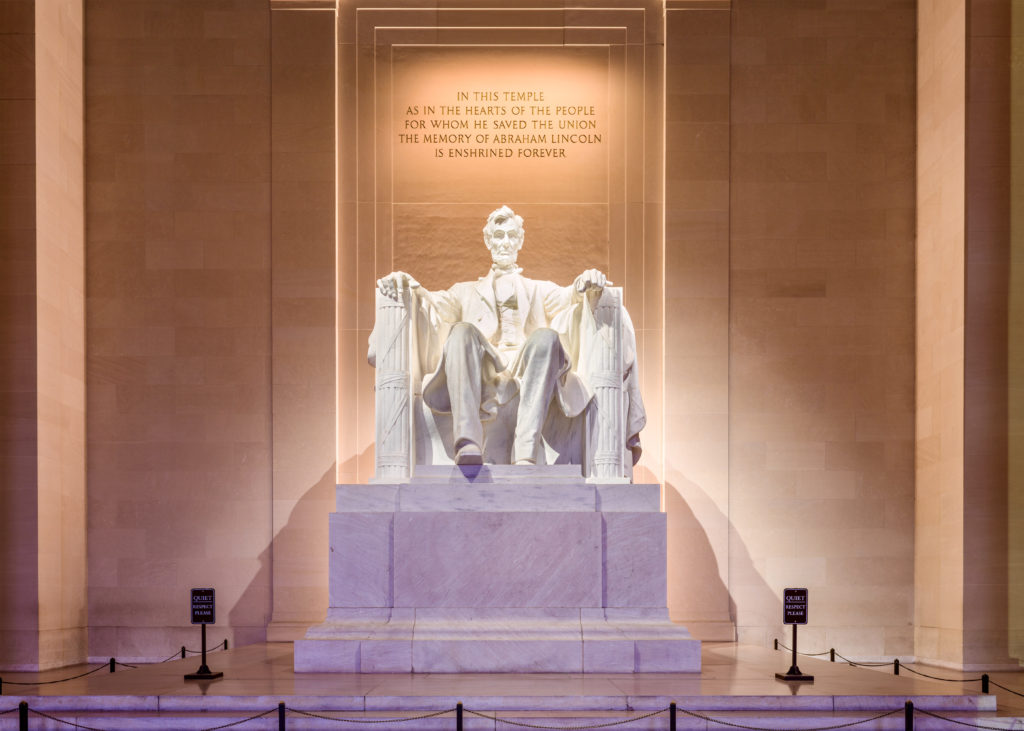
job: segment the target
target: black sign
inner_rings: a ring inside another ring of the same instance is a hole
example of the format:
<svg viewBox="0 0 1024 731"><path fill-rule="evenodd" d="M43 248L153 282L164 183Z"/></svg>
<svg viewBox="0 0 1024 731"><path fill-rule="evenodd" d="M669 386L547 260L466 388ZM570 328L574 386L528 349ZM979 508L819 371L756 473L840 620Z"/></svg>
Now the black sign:
<svg viewBox="0 0 1024 731"><path fill-rule="evenodd" d="M799 624L804 625L808 623L808 590L805 588L786 588L784 591L784 624L795 625Z"/></svg>
<svg viewBox="0 0 1024 731"><path fill-rule="evenodd" d="M215 592L213 588L193 588L191 591L191 624L215 624Z"/></svg>

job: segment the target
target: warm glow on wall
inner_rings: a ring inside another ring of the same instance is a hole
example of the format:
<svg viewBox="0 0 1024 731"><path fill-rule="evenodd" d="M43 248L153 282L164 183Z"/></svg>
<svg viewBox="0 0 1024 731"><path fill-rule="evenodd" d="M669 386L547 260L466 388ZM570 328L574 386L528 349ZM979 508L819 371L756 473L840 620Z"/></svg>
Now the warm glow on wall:
<svg viewBox="0 0 1024 731"><path fill-rule="evenodd" d="M611 81L607 47L559 47L397 46L392 51L391 95L380 103L388 110L377 134L377 149L391 160L394 268L415 270L426 286L439 288L461 279L476 279L488 266L479 231L489 210L506 202L524 216L529 234L522 261L532 277L561 280L589 267L609 268L608 204L611 150L621 155L622 140L608 114ZM423 257L424 244L429 243L433 256Z"/></svg>
<svg viewBox="0 0 1024 731"><path fill-rule="evenodd" d="M623 291L645 357L640 386L651 403L661 403L662 123L660 9L640 4L615 9L509 8L382 8L339 5L338 86L338 411L338 440L339 482L363 481L373 475L373 371L366 363L364 345L373 326L374 281L396 269L411 273L429 290L484 276L490 264L480 231L489 212L505 203L525 219L525 243L518 259L528 278L568 282L586 268L602 269ZM649 408L644 467L660 473L661 413Z"/></svg>
<svg viewBox="0 0 1024 731"><path fill-rule="evenodd" d="M494 47L395 47L392 66L391 129L388 136L394 158L394 201L494 201L509 198L525 202L607 200L609 135L608 122L608 51L598 47Z"/></svg>

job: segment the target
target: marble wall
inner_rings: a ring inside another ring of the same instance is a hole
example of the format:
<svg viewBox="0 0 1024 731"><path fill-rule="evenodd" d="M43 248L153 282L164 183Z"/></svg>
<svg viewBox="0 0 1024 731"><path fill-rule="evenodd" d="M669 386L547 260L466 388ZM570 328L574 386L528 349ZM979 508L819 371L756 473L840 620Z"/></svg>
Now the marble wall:
<svg viewBox="0 0 1024 731"><path fill-rule="evenodd" d="M730 594L729 445L729 286L731 16L728 3L690 7L670 3L666 13L665 84L666 165L665 198L666 356L676 377L665 382L665 431L669 446L665 451L664 502L668 523L668 603L672 617L685 622L697 638L732 640L736 636Z"/></svg>
<svg viewBox="0 0 1024 731"><path fill-rule="evenodd" d="M88 543L90 656L161 659L184 644L195 648L199 633L189 625L189 588L216 587L219 624L211 629L210 644L227 637L236 644L264 640L270 616L273 510L271 444L271 221L270 10L265 0L158 0L138 3L92 0L86 4L86 94L88 441Z"/></svg>
<svg viewBox="0 0 1024 731"><path fill-rule="evenodd" d="M991 279L965 280L964 250L978 276L995 271L985 240L991 194L978 187L998 165L998 157L968 156L965 64L973 48L978 91L999 41L982 11L999 3L950 3L925 0L666 0L601 11L583 23L583 10L557 2L524 17L495 2L477 3L532 38L595 41L623 49L618 72L644 100L645 136L620 199L561 201L594 206L616 232L598 253L620 269L645 351L645 389L653 415L642 478L662 482L669 529L669 606L699 636L766 644L781 633L781 588L806 585L811 591L811 624L801 636L809 650L833 647L858 657L911 655L973 663L964 643L963 587L990 587L994 562L999 546L983 540L997 515L997 499L965 505L965 465L992 466L984 439L966 439L964 408L990 429L1000 417L991 400L989 357L999 313L970 309L970 293L990 289ZM383 148L360 144L375 127L373 96L373 12L404 30L427 27L427 42L473 43L474 14L386 1L355 23L355 4L313 0L87 0L85 7L85 288L89 656L160 659L196 638L185 613L190 586L216 586L221 616L211 640L290 639L321 618L326 604L327 515L334 481L356 481L372 474L372 372L365 364L369 282L418 250L417 210L435 201L408 196L379 205L392 171L374 161ZM8 266L0 268L4 360L13 375L0 386L6 414L3 462L19 477L0 493L14 512L56 526L53 496L62 494L61 532L73 536L83 515L74 471L37 492L33 480L57 463L23 459L35 443L75 447L78 401L66 396L60 430L25 392L36 376L24 353L56 332L34 313L45 287L74 285L73 252L34 285L35 219L0 215ZM23 153L37 133L24 102L28 78L14 61L0 71L0 205L19 214L36 198L17 184L56 149L74 159L82 139L58 128L38 160ZM4 581L60 600L61 627L76 627L75 582L13 574L6 560ZM526 200L528 246L595 239L580 225L544 243L544 202ZM24 17L17 2L3 4L4 58L24 61ZM56 555L26 548L19 523L4 524L3 555L55 567ZM0 609L4 630L25 624L31 610L7 600ZM63 253L73 220L59 218L47 246ZM998 624L996 591L974 608ZM72 335L61 346L72 357L82 344ZM428 28L444 14L444 38Z"/></svg>
<svg viewBox="0 0 1024 731"><path fill-rule="evenodd" d="M812 623L802 635L809 649L847 648L864 657L912 654L914 363L914 225L915 5L908 0L864 3L732 3L730 220L730 453L730 588L740 640L764 644L778 631L782 587L810 588Z"/></svg>
<svg viewBox="0 0 1024 731"><path fill-rule="evenodd" d="M311 622L321 620L326 608L328 525L324 516L333 511L335 479L335 421L348 418L345 410L336 409L335 310L335 81L333 8L310 11L275 7L271 13L271 80L274 102L271 120L272 307L273 511L272 619L267 639L291 640L302 635Z"/></svg>

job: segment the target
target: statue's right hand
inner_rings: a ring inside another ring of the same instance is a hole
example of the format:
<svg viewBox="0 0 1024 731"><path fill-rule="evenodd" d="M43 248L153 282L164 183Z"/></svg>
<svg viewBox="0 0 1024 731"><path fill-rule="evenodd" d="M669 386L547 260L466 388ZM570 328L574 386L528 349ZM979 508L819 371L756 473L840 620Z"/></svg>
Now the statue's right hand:
<svg viewBox="0 0 1024 731"><path fill-rule="evenodd" d="M401 293L405 287L412 289L420 287L419 282L408 273L397 271L377 280L377 288L382 294L393 300L398 301Z"/></svg>

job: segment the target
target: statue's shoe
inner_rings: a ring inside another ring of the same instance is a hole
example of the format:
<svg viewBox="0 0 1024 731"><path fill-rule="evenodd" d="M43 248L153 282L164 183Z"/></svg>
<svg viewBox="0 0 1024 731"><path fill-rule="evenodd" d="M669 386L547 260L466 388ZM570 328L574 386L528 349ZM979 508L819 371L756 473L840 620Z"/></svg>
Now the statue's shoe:
<svg viewBox="0 0 1024 731"><path fill-rule="evenodd" d="M479 465L483 464L482 454L479 446L471 442L466 442L457 451L455 457L455 463L458 465Z"/></svg>

